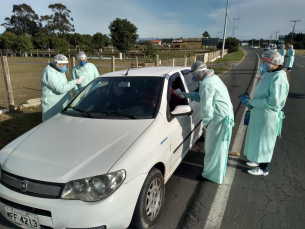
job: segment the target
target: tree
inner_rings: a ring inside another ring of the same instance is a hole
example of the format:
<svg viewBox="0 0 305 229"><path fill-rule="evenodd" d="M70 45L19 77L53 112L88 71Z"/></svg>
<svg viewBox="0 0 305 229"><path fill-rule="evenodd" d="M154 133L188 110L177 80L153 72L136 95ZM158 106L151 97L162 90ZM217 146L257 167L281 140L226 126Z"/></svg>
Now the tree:
<svg viewBox="0 0 305 229"><path fill-rule="evenodd" d="M157 51L155 47L150 41L146 41L145 43L145 47L144 50L145 56L149 56L149 58L157 56L156 55Z"/></svg>
<svg viewBox="0 0 305 229"><path fill-rule="evenodd" d="M125 52L129 51L136 43L136 39L138 38L137 29L137 27L126 19L124 19L116 18L115 20L110 23L109 28L110 32L110 36L112 40L113 45L121 52L125 54Z"/></svg>
<svg viewBox="0 0 305 229"><path fill-rule="evenodd" d="M4 32L1 37L1 45L0 43L1 48L5 49L6 51L6 55L8 55L8 51L9 49L13 49L14 42L16 35L14 33L10 32Z"/></svg>
<svg viewBox="0 0 305 229"><path fill-rule="evenodd" d="M69 49L69 45L70 45L68 41L66 39L57 37L53 37L52 40L52 45L54 49L58 51L58 53L65 54L67 54Z"/></svg>
<svg viewBox="0 0 305 229"><path fill-rule="evenodd" d="M50 35L54 35L55 33L55 29L53 24L53 20L51 15L47 15L43 16L40 16L40 17L37 30L40 32Z"/></svg>
<svg viewBox="0 0 305 229"><path fill-rule="evenodd" d="M234 52L238 51L240 42L238 39L231 37L230 37L226 39L225 42L225 49L228 49L228 53ZM221 48L222 47L222 43L221 41L218 45L218 48Z"/></svg>
<svg viewBox="0 0 305 229"><path fill-rule="evenodd" d="M33 39L34 44L38 49L38 47L43 49L44 51L43 57L44 56L46 55L46 51L50 46L51 41L51 37L46 34L42 32L39 32Z"/></svg>
<svg viewBox="0 0 305 229"><path fill-rule="evenodd" d="M61 34L64 34L75 31L74 26L72 23L73 19L70 15L71 12L65 5L58 3L54 4L49 5L49 7L53 12L54 14L50 16L44 16L43 20L46 20L47 27L54 31L54 32L58 31L60 35Z"/></svg>
<svg viewBox="0 0 305 229"><path fill-rule="evenodd" d="M206 30L202 35L203 37L208 38L211 36L209 34Z"/></svg>
<svg viewBox="0 0 305 229"><path fill-rule="evenodd" d="M108 36L98 32L93 35L92 42L93 48L98 49L100 49L109 45L109 38Z"/></svg>
<svg viewBox="0 0 305 229"><path fill-rule="evenodd" d="M31 51L34 47L32 43L31 38L28 36L21 35L16 37L15 37L13 45L13 49L17 51L19 50L23 52L24 52L24 56L27 57L27 53Z"/></svg>
<svg viewBox="0 0 305 229"><path fill-rule="evenodd" d="M39 17L38 16L32 8L28 5L24 3L24 4L17 5L13 5L13 10L12 12L14 13L10 18L8 17L5 18L5 22L0 25L6 27L6 31L8 31L12 32L17 35L23 35L28 34L33 35L36 33L38 21Z"/></svg>

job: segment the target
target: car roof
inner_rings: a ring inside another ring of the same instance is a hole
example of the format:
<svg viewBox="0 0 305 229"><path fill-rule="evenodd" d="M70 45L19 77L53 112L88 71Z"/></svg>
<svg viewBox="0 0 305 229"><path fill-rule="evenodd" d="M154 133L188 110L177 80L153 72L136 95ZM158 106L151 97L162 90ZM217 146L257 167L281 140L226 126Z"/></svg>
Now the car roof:
<svg viewBox="0 0 305 229"><path fill-rule="evenodd" d="M184 70L189 69L191 68L189 67L181 67L183 66L176 67L172 66L168 66L166 67L153 67L135 68L129 69L128 74L127 76L130 77L148 76L161 77L165 77L169 74L170 75L175 72ZM123 70L112 72L107 73L100 76L101 77L112 77L125 76L127 69L126 69L124 70Z"/></svg>

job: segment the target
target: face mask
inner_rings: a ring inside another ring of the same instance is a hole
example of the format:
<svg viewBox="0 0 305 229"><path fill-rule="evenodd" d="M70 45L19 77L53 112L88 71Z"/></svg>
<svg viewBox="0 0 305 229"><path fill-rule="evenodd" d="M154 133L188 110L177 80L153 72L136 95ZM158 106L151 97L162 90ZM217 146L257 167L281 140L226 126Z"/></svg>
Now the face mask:
<svg viewBox="0 0 305 229"><path fill-rule="evenodd" d="M269 72L270 68L269 65L268 65L264 63L263 62L260 66L260 71L262 74L266 72Z"/></svg>
<svg viewBox="0 0 305 229"><path fill-rule="evenodd" d="M192 78L194 82L199 82L195 76L193 75L192 74Z"/></svg>
<svg viewBox="0 0 305 229"><path fill-rule="evenodd" d="M83 66L87 63L85 61L80 61L80 66Z"/></svg>
<svg viewBox="0 0 305 229"><path fill-rule="evenodd" d="M63 67L59 67L59 70L64 73L67 71L67 67L65 66L61 66Z"/></svg>

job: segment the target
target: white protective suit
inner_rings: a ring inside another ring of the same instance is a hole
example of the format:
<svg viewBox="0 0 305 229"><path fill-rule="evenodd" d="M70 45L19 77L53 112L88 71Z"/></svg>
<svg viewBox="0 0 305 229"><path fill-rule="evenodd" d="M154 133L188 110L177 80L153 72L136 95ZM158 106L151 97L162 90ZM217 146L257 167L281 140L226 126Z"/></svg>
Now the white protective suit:
<svg viewBox="0 0 305 229"><path fill-rule="evenodd" d="M286 74L284 70L269 72L264 73L262 78L257 85L251 103L253 107L250 111L250 119L247 131L244 154L250 161L258 163L269 163L272 158L276 140L276 137L281 135L282 122L284 118L284 113L281 111L285 104L288 95L289 87Z"/></svg>
<svg viewBox="0 0 305 229"><path fill-rule="evenodd" d="M226 173L227 160L232 131L232 127L234 126L234 117L233 108L227 88L222 81L217 75L214 74L203 78L200 84L199 93L197 92L187 93L187 97L201 103L201 115L203 123L207 128L207 132L205 138L205 149L204 168L202 174L202 176L218 184L222 184Z"/></svg>
<svg viewBox="0 0 305 229"><path fill-rule="evenodd" d="M99 76L99 73L95 65L91 63L87 63L83 66L77 65L72 69L72 79L77 79L81 76L83 76L85 79L81 84L77 85L75 85L74 90L74 95L75 95L91 82L94 79Z"/></svg>
<svg viewBox="0 0 305 229"><path fill-rule="evenodd" d="M75 80L70 81L68 82L65 74L48 65L44 70L41 76L41 82L42 94L41 98L42 114L42 121L45 121L50 118L59 113L71 101L72 97L70 90L74 88L76 84Z"/></svg>

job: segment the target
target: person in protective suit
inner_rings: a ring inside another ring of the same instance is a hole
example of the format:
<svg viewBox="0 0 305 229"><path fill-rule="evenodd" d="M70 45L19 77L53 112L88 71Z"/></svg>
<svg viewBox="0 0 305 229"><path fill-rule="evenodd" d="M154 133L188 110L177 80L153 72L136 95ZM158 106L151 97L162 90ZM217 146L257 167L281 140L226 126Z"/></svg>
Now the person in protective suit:
<svg viewBox="0 0 305 229"><path fill-rule="evenodd" d="M287 54L286 67L289 70L287 71L291 71L292 67L293 67L294 59L295 52L293 48L293 45L291 45L290 44L289 49Z"/></svg>
<svg viewBox="0 0 305 229"><path fill-rule="evenodd" d="M250 162L245 163L251 167L255 167L254 169L248 170L248 173L252 175L263 175L265 176L269 174L269 165L272 158L277 136L281 135L282 122L284 118L284 114L282 110L285 104L289 90L289 84L283 63L283 57L276 51L273 50L262 53L262 59L263 63L261 64L262 78L257 85L252 99L248 101L253 107L250 111L250 119L247 131L244 150L244 154Z"/></svg>
<svg viewBox="0 0 305 229"><path fill-rule="evenodd" d="M200 102L201 106L201 116L206 133L204 146L205 150L204 167L201 175L197 176L197 179L201 181L205 178L210 180L218 184L222 184L226 173L227 160L232 131L232 127L234 126L234 117L233 108L227 88L220 78L216 75L212 69L207 69L207 65L201 61L197 61L192 65L191 70L194 80L200 81L199 92L186 93L182 92L181 95L192 99L197 102Z"/></svg>
<svg viewBox="0 0 305 229"><path fill-rule="evenodd" d="M99 73L95 65L87 62L87 56L84 51L80 51L77 55L77 58L79 62L79 64L75 66L72 70L72 79L80 79L78 78L83 77L85 78L83 82L81 84L77 85L75 85L74 91L74 95L75 95L91 82L94 79L99 76Z"/></svg>
<svg viewBox="0 0 305 229"><path fill-rule="evenodd" d="M67 104L71 101L72 97L70 90L74 88L76 84L81 84L84 79L83 77L76 79L72 80L68 82L65 73L67 70L68 58L61 54L59 54L54 57L54 59L44 70L41 76L41 83L42 93L41 97L42 115L42 121L45 121L57 114L67 106Z"/></svg>

